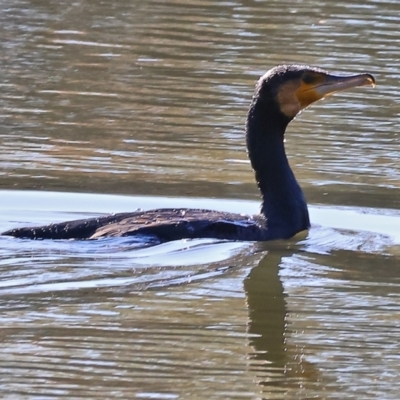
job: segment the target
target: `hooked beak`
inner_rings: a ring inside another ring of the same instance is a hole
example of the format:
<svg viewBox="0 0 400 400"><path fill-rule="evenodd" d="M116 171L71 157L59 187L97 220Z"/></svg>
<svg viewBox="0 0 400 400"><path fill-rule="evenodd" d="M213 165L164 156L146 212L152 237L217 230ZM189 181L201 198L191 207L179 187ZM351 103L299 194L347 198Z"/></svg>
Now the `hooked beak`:
<svg viewBox="0 0 400 400"><path fill-rule="evenodd" d="M324 73L316 73L314 81L311 83L302 82L300 86L296 91L296 95L302 109L314 102L334 93L360 86L370 85L375 86L375 78L370 74L366 73L350 76L337 76Z"/></svg>
<svg viewBox="0 0 400 400"><path fill-rule="evenodd" d="M371 85L375 88L375 81L374 77L370 74L364 73L366 74L362 74L351 76L342 77L342 76L327 75L325 81L321 84L314 87L314 90L319 97L322 98L332 94L338 92L348 89L360 86Z"/></svg>

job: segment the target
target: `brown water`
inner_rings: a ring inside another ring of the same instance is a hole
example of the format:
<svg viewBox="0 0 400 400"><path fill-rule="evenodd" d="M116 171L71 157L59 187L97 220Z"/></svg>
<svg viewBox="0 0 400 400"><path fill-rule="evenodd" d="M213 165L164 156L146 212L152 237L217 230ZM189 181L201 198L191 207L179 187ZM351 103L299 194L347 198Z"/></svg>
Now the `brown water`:
<svg viewBox="0 0 400 400"><path fill-rule="evenodd" d="M398 399L400 312L400 155L399 45L400 3L393 1L257 1L231 2L129 1L75 2L6 0L0 3L1 50L0 55L0 231L19 225L45 223L109 212L176 205L256 212L258 196L244 147L244 121L256 78L272 66L284 62L302 62L337 72L369 72L375 74L379 86L342 93L307 110L289 127L286 146L292 165L308 199L313 226L309 233L286 242L262 243L231 243L206 240L182 241L146 248L124 239L106 239L93 242L35 242L0 238L0 393L2 398L270 399L337 398Z"/></svg>

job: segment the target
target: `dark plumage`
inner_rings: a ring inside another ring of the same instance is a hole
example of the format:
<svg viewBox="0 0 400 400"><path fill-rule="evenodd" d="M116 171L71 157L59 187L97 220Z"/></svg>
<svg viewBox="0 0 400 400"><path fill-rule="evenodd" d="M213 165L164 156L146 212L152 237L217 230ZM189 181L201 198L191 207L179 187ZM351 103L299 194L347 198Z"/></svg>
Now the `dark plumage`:
<svg viewBox="0 0 400 400"><path fill-rule="evenodd" d="M289 165L284 148L284 135L287 125L302 110L315 101L335 92L358 86L375 84L374 78L368 74L343 77L331 75L321 69L295 65L281 65L272 69L260 78L257 84L248 114L246 128L246 138L248 153L262 197L261 214L252 216L207 210L189 209L164 209L123 213L101 217L53 224L47 226L12 229L2 234L23 238L40 239L91 239L103 237L131 236L136 235L152 237L158 241L163 242L185 238L216 238L220 239L261 241L289 238L301 231L308 229L310 225L307 205L302 191Z"/></svg>

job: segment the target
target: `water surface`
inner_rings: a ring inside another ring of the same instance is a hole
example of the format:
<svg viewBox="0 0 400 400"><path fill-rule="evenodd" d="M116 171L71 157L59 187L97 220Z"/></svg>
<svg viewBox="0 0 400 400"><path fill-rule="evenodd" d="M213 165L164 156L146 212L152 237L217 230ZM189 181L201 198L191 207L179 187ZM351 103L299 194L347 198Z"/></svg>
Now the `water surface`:
<svg viewBox="0 0 400 400"><path fill-rule="evenodd" d="M0 293L1 323L0 392L3 398L98 398L187 399L398 398L399 281L400 183L399 149L399 64L398 33L400 5L392 1L309 2L267 1L194 2L164 1L76 1L62 6L56 1L15 0L1 2L0 161L0 229L144 208L178 206L207 207L230 211L257 212L258 194L244 148L244 122L256 78L272 66L284 62L308 63L339 73L373 72L379 86L341 93L306 110L288 128L286 145L290 162L309 202L313 226L308 234L272 243L234 243L209 240L181 241L150 247L124 239L107 239L91 242L0 239Z"/></svg>

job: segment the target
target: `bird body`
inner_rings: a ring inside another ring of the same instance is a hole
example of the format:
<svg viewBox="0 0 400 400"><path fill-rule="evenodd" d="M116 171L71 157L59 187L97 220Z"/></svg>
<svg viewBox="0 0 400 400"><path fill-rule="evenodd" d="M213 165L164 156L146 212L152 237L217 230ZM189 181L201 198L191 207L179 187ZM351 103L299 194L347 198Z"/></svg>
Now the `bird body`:
<svg viewBox="0 0 400 400"><path fill-rule="evenodd" d="M52 224L41 227L18 228L18 236L26 238L55 239L94 239L105 237L145 236L154 238L161 242L189 238L213 238L237 240L252 240L257 241L268 240L268 230L265 226L265 218L261 215L252 216L201 209L158 209L146 211L137 211L130 213L121 213L98 217Z"/></svg>
<svg viewBox="0 0 400 400"><path fill-rule="evenodd" d="M300 232L309 228L310 223L306 200L300 187L288 162L284 146L284 136L287 126L299 112L314 102L335 92L358 86L376 84L374 79L369 73L342 77L329 74L321 69L298 65L281 65L270 70L258 80L247 118L246 129L246 142L249 157L262 198L260 214L251 216L217 211L196 209L162 209L129 213L122 213L95 218L57 223L39 227L31 227L12 229L2 234L16 237L35 239L95 239L103 237L138 236L150 237L160 242L190 238L215 238L219 239L261 241L289 238Z"/></svg>

